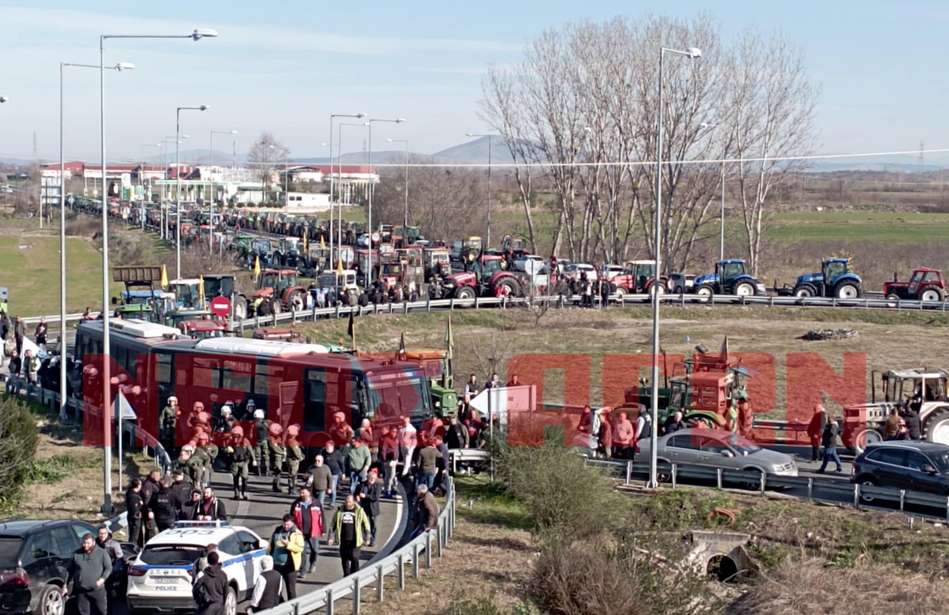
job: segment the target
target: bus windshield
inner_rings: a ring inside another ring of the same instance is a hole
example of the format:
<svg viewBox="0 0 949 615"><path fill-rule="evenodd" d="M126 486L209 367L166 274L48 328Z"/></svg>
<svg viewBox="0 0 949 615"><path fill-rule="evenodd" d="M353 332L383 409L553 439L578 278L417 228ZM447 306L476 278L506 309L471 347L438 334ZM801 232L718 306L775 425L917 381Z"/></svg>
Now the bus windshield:
<svg viewBox="0 0 949 615"><path fill-rule="evenodd" d="M368 398L368 406L365 416L381 422L391 419L395 422L407 417L424 420L432 415L427 381L415 372L394 371L381 374L370 374L369 379L370 388Z"/></svg>

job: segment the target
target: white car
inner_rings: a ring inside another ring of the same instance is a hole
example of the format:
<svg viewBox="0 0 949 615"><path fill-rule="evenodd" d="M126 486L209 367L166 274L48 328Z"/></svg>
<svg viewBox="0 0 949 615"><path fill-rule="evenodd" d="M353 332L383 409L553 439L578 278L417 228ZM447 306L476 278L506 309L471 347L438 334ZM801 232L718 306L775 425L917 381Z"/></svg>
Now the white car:
<svg viewBox="0 0 949 615"><path fill-rule="evenodd" d="M134 560L129 562L127 597L129 611L133 614L156 611L161 613L195 611L195 605L192 592L195 564L209 544L216 544L222 567L229 581L229 589L225 602L225 615L236 615L239 602L250 597L261 570L261 558L266 554L268 542L246 527L230 525L226 522L210 521L178 521L172 528L162 532L150 540Z"/></svg>
<svg viewBox="0 0 949 615"><path fill-rule="evenodd" d="M588 281L595 282L598 278L597 269L591 265L580 263L572 263L565 268L564 273L566 276L579 281L581 276L581 272L585 272Z"/></svg>

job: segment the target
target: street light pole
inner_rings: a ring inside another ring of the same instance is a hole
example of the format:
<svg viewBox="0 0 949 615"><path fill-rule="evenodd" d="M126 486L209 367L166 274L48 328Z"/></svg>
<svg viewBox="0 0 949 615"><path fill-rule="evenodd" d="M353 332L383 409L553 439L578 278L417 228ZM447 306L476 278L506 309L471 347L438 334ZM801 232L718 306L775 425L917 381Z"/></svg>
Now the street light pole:
<svg viewBox="0 0 949 615"><path fill-rule="evenodd" d="M341 158L342 154L342 141L341 139L343 126L370 127L370 122L358 123L352 123L340 122L338 125L338 145L337 172L339 176L337 183L337 189L342 197L342 174L341 172L342 162ZM337 208L338 212L337 219L337 233L338 237L337 246L337 258L340 258L339 254L342 248L342 202L339 200Z"/></svg>
<svg viewBox="0 0 949 615"><path fill-rule="evenodd" d="M372 207L374 187L374 183L372 179L372 122L402 123L406 121L404 118L390 119L371 119L368 120L369 130L368 155L368 168L370 176L369 187L368 212L368 221L367 225L368 237L368 270L366 274L366 283L368 289L372 282L372 270L373 266L372 259L373 251L372 232Z"/></svg>
<svg viewBox="0 0 949 615"><path fill-rule="evenodd" d="M181 279L181 221L180 212L181 208L180 203L180 139L177 137L180 132L180 110L193 110L204 111L209 108L206 104L195 107L178 107L176 111L176 193L175 197L176 215L176 279Z"/></svg>
<svg viewBox="0 0 949 615"><path fill-rule="evenodd" d="M330 114L330 139L329 143L330 151L330 163L329 167L330 183L330 221L329 225L330 247L329 259L332 266L333 258L333 203L335 198L334 194L333 169L333 119L338 117L341 118L353 118L360 119L366 116L365 112L355 114ZM337 223L341 228L341 207L338 203L337 208ZM340 167L341 165L341 149L340 151ZM341 240L341 229L340 232L339 230Z"/></svg>
<svg viewBox="0 0 949 615"><path fill-rule="evenodd" d="M492 140L495 135L489 134L481 134L467 133L466 136L470 138L488 138L488 174L486 214L487 221L486 240L484 244L485 249L490 248L491 236L491 197L492 175L492 160L493 144Z"/></svg>
<svg viewBox="0 0 949 615"><path fill-rule="evenodd" d="M388 138L386 142L395 143L404 143L405 147L405 162L404 171L405 175L404 182L404 197L405 199L403 217L403 247L405 247L405 243L404 241L407 233L408 223L408 213L409 209L408 204L408 171L409 141L406 139L395 139Z"/></svg>
<svg viewBox="0 0 949 615"><path fill-rule="evenodd" d="M209 240L209 253L213 254L214 231L213 226L213 207L214 201L213 180L211 180L211 197L209 205L209 225L210 229ZM210 131L209 156L209 180L213 169L213 134L222 134L235 135L239 132L233 129L232 131ZM235 138L235 151L236 149L236 136Z"/></svg>
<svg viewBox="0 0 949 615"><path fill-rule="evenodd" d="M654 246L657 280L661 273L661 234L662 230L661 205L662 186L661 182L662 160L663 114L662 100L663 86L663 56L666 51L686 56L695 59L701 57L701 50L693 47L685 51L664 48L660 49L658 72L656 169L655 190L656 206L655 217ZM652 294L653 321L652 342L652 360L651 409L652 424L651 428L650 471L649 487L658 488L657 456L659 376L659 311L661 294L655 288Z"/></svg>
<svg viewBox="0 0 949 615"><path fill-rule="evenodd" d="M167 241L170 237L170 223L169 218L170 214L167 209L165 201L165 185L160 186L160 199L161 203L160 212L162 216L162 227L161 238ZM179 141L176 137L168 136L163 142L162 160L163 176L167 173L167 169L168 163L166 163L167 145L172 142ZM191 137L189 135L181 135L181 140L185 140Z"/></svg>
<svg viewBox="0 0 949 615"><path fill-rule="evenodd" d="M210 29L196 29L189 35L100 35L100 120L101 168L103 187L102 212L102 290L103 297L102 312L103 338L103 396L102 407L104 431L103 435L104 455L104 497L102 512L108 514L113 511L111 492L111 446L112 438L111 385L110 318L108 310L109 302L109 278L107 175L105 129L104 76L105 69L104 58L104 40L113 38L130 39L155 39L188 38L197 41L205 37L217 37L217 32Z"/></svg>

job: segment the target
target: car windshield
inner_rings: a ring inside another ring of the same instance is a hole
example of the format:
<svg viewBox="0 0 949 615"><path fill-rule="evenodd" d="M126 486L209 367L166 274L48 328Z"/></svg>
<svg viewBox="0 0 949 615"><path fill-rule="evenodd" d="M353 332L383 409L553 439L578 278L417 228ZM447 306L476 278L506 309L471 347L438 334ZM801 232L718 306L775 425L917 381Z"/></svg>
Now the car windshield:
<svg viewBox="0 0 949 615"><path fill-rule="evenodd" d="M204 548L198 546L170 545L162 545L160 546L146 546L140 557L140 561L145 564L152 565L185 565L192 564L201 557L204 552Z"/></svg>
<svg viewBox="0 0 949 615"><path fill-rule="evenodd" d="M949 450L944 452L927 452L927 455L940 473L944 473L949 472Z"/></svg>
<svg viewBox="0 0 949 615"><path fill-rule="evenodd" d="M726 444L737 451L740 455L747 455L755 453L763 449L749 440L736 434L732 434L723 438L723 444Z"/></svg>
<svg viewBox="0 0 949 615"><path fill-rule="evenodd" d="M18 537L11 537L0 537L0 568L12 568L17 566L18 562L18 556L22 543L22 538Z"/></svg>

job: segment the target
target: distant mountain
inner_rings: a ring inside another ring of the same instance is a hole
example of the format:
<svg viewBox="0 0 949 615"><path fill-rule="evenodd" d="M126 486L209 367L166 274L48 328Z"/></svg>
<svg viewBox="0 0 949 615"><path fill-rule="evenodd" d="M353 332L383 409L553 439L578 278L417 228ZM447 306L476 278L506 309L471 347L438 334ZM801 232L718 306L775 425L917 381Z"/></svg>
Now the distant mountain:
<svg viewBox="0 0 949 615"><path fill-rule="evenodd" d="M806 171L810 173L830 173L842 171L873 171L899 173L919 173L919 164L902 163L873 162L873 159L868 158L862 161L844 162L819 161ZM923 170L926 173L949 169L949 162L942 164L937 163L924 165Z"/></svg>
<svg viewBox="0 0 949 615"><path fill-rule="evenodd" d="M491 157L491 163L506 164L514 163L509 150L503 141L499 138L480 137L435 153L433 156L437 161L450 164L487 164L489 160L489 141L493 143L493 151Z"/></svg>
<svg viewBox="0 0 949 615"><path fill-rule="evenodd" d="M0 164L8 165L23 166L31 166L34 162L33 160L16 158L0 158Z"/></svg>

